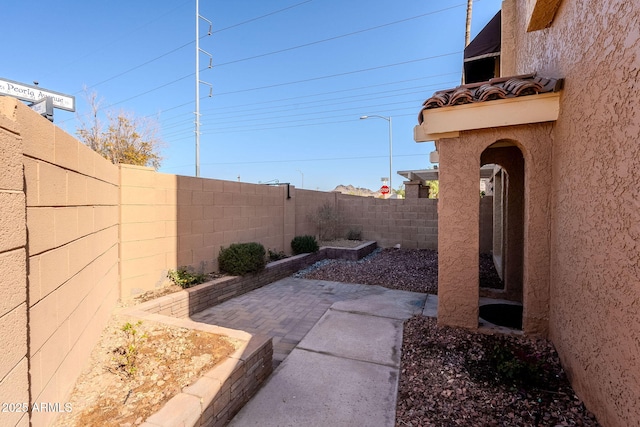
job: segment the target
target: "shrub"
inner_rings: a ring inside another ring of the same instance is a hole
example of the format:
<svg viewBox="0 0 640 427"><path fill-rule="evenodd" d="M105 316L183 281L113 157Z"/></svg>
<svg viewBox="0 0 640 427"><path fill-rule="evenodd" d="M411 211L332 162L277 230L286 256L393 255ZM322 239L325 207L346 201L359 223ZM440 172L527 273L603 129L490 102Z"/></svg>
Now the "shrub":
<svg viewBox="0 0 640 427"><path fill-rule="evenodd" d="M544 361L538 354L532 352L531 349L525 347L521 348L505 340L501 340L494 344L492 351L489 354L489 362L500 378L506 382L510 382L530 387L543 387L549 383L547 379L546 368Z"/></svg>
<svg viewBox="0 0 640 427"><path fill-rule="evenodd" d="M312 216L313 221L317 224L319 238L321 241L332 240L336 238L338 234L338 230L340 222L340 216L331 203L327 202L318 208L316 214Z"/></svg>
<svg viewBox="0 0 640 427"><path fill-rule="evenodd" d="M145 333L139 336L136 328L141 326L142 321L138 321L135 325L128 322L123 325L120 329L124 334L125 336L126 343L113 350L114 356L115 354L114 360L117 366L116 370L130 377L136 374L137 370L137 360L139 352L139 348L141 341L147 339L147 334Z"/></svg>
<svg viewBox="0 0 640 427"><path fill-rule="evenodd" d="M282 251L278 251L269 249L268 252L269 261L276 261L287 258L288 256Z"/></svg>
<svg viewBox="0 0 640 427"><path fill-rule="evenodd" d="M315 237L310 235L304 235L302 236L297 236L292 240L291 245L294 254L311 253L319 251L319 246L317 242Z"/></svg>
<svg viewBox="0 0 640 427"><path fill-rule="evenodd" d="M226 248L222 248L218 257L219 269L223 272L233 275L245 275L245 274L258 271L264 268L266 264L264 246L255 242L250 243L245 243L233 244Z"/></svg>
<svg viewBox="0 0 640 427"><path fill-rule="evenodd" d="M362 240L362 232L361 230L356 228L353 228L348 231L347 236L346 235L347 240Z"/></svg>
<svg viewBox="0 0 640 427"><path fill-rule="evenodd" d="M207 279L207 275L202 273L198 273L192 272L189 267L182 266L175 270L169 270L167 276L171 279L173 283L185 289L205 282Z"/></svg>

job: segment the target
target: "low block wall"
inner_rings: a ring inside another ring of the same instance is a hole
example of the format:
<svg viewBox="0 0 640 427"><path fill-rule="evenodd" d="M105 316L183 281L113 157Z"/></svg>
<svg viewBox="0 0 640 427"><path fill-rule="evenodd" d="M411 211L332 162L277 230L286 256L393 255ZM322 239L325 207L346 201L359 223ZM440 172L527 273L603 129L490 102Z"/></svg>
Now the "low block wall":
<svg viewBox="0 0 640 427"><path fill-rule="evenodd" d="M285 277L318 261L329 257L353 260L371 253L376 247L376 242L368 242L355 248L322 248L316 253L299 255L271 263L261 272L245 276L226 277L209 282L126 309L122 313L138 319L166 323L181 327L201 330L233 337L240 340L245 340L247 344L224 362L213 368L192 385L185 388L157 412L146 420L142 427L212 426L223 427L246 404L272 372L273 343L269 337L251 335L245 332L190 321L187 317L202 310Z"/></svg>
<svg viewBox="0 0 640 427"><path fill-rule="evenodd" d="M182 319L140 311L137 306L123 310L123 314L145 321L163 323L182 328L194 329L230 337L242 343L241 347L225 360L208 371L191 385L184 388L163 406L159 411L152 415L141 425L145 427L163 427L208 426L217 427L226 425L229 421L257 391L272 372L272 360L273 350L271 337L254 335L241 331L195 322L188 319Z"/></svg>
<svg viewBox="0 0 640 427"><path fill-rule="evenodd" d="M297 255L275 262L269 263L263 271L243 276L234 276L224 277L189 288L136 306L139 311L158 314L180 318L185 318L235 297L246 293L286 277L317 262L326 258L340 258L350 260L356 260L371 253L376 247L376 242L368 242L356 248L342 248L324 247L315 253Z"/></svg>

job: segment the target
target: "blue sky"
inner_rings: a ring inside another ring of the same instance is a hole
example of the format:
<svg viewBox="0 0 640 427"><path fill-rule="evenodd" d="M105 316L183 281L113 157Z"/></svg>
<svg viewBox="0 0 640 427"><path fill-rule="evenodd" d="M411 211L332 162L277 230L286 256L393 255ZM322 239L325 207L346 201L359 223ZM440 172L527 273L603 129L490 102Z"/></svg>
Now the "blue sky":
<svg viewBox="0 0 640 427"><path fill-rule="evenodd" d="M213 68L207 70L208 56L200 54L200 79L213 85L213 98L206 85L201 85L201 177L258 183L277 180L310 189L331 190L339 183L377 189L389 169L388 123L381 119L358 120L361 115L379 115L393 118L393 185L396 189L403 180L394 171L430 168L428 153L434 149L433 143L414 143L412 134L422 102L436 90L459 85L464 39L466 0L421 1L392 0L200 0L200 14L213 22L213 34L205 37L209 24L201 20L200 47L213 55ZM122 1L98 2L73 0L29 1L10 0L4 3L0 77L29 84L37 80L42 88L76 96L77 113L55 110L55 123L73 135L79 122L77 116L88 113L82 87L96 91L106 109L157 118L164 141L162 172L185 175L195 175L195 0ZM475 36L500 8L501 0L475 0L471 36Z"/></svg>

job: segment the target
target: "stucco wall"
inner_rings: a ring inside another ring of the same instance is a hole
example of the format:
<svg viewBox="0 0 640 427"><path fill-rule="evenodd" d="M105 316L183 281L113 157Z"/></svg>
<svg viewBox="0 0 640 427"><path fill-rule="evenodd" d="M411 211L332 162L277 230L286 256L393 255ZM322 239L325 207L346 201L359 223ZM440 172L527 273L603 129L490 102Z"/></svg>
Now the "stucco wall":
<svg viewBox="0 0 640 427"><path fill-rule="evenodd" d="M554 128L552 200L553 216L551 231L551 304L550 333L577 392L605 426L637 425L640 415L640 213L640 117L637 112L640 101L640 4L634 1L614 0L603 2L563 1L551 27L545 30L526 33L528 0L505 1L505 7L516 6L514 29L516 73L536 72L544 76L566 78L559 118Z"/></svg>
<svg viewBox="0 0 640 427"><path fill-rule="evenodd" d="M522 246L518 250L522 251L520 264L524 264L522 270L523 330L528 333L546 335L548 329L549 305L549 260L550 194L551 144L551 124L537 124L505 127L501 128L462 132L458 138L443 139L439 141L438 149L440 157L439 230L438 242L439 260L439 296L438 321L444 324L473 328L478 326L478 251L480 240L478 223L479 209L477 184L482 155L486 148L497 142L513 144L520 150L524 159L524 227L521 232Z"/></svg>
<svg viewBox="0 0 640 427"><path fill-rule="evenodd" d="M22 139L28 242L28 266L29 344L31 390L31 403L48 402L64 402L100 334L119 296L118 279L118 224L119 180L117 168L72 137L18 101L17 115ZM33 412L32 419L33 425L45 425L55 416L55 412Z"/></svg>
<svg viewBox="0 0 640 427"><path fill-rule="evenodd" d="M2 357L0 357L0 403L29 403L27 331L27 327L26 226L25 200L22 169L22 141L16 115L17 102L12 99L0 97L0 176L0 331L2 338ZM0 415L0 425L11 426L16 425L29 426L28 416L23 412L16 411L11 413L2 411Z"/></svg>

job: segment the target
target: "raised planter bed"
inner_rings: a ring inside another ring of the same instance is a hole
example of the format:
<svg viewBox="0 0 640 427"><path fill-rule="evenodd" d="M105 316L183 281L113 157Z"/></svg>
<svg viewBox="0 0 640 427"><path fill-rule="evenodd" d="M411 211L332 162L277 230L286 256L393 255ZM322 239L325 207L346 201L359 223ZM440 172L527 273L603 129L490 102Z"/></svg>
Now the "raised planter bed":
<svg viewBox="0 0 640 427"><path fill-rule="evenodd" d="M272 372L273 345L270 337L251 335L245 332L191 321L190 316L205 309L288 276L325 258L357 260L373 252L378 245L373 240L353 248L323 247L316 253L299 255L269 263L263 271L249 275L224 277L125 309L122 313L139 319L165 323L230 336L244 343L232 356L212 369L192 385L184 388L182 392L175 396L156 413L147 419L142 427L207 426L224 426L257 391Z"/></svg>

